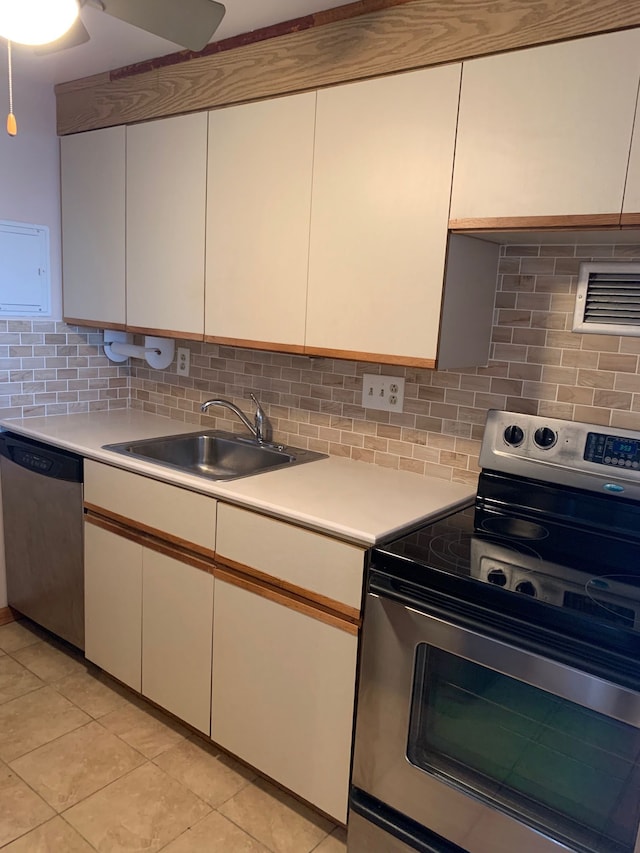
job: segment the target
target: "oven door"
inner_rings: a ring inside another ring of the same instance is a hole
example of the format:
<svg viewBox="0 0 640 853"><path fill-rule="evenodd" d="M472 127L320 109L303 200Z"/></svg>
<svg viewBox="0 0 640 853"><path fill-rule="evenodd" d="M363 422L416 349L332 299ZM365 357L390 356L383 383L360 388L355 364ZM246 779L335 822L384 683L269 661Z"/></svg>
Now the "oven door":
<svg viewBox="0 0 640 853"><path fill-rule="evenodd" d="M582 853L640 853L640 694L539 654L484 634L481 628L473 629L370 592L366 600L353 774L353 785L470 853L556 853L567 850Z"/></svg>

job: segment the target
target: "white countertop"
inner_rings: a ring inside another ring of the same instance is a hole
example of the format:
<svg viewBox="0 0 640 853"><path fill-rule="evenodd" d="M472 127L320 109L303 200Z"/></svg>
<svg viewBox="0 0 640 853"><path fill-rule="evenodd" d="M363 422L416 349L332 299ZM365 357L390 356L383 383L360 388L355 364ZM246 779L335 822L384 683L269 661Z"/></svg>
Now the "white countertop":
<svg viewBox="0 0 640 853"><path fill-rule="evenodd" d="M188 432L199 431L201 427L131 409L0 421L0 426L15 433L71 450L85 457L97 460L294 522L367 547L392 537L405 528L414 526L469 503L476 491L469 486L360 462L334 457L225 482L217 482L152 463L134 459L103 449L103 445Z"/></svg>

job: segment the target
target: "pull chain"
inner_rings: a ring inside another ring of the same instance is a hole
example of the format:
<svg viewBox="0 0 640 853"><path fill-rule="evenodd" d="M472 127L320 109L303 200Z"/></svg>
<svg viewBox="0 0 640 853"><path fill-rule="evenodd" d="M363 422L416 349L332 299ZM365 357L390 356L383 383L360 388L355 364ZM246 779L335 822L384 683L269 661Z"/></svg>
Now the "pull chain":
<svg viewBox="0 0 640 853"><path fill-rule="evenodd" d="M13 112L13 86L11 41L7 41L8 51L8 76L9 98L9 113L7 117L7 133L11 136L17 136L17 124L15 116Z"/></svg>

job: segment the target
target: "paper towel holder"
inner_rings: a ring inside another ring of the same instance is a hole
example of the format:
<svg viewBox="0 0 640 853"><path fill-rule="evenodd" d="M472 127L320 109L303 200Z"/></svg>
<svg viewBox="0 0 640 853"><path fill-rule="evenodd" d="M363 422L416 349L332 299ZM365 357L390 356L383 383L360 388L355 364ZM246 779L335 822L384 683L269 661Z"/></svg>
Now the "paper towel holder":
<svg viewBox="0 0 640 853"><path fill-rule="evenodd" d="M114 330L104 330L104 350L106 357L115 362L123 362L131 357L145 359L150 366L157 369L165 369L173 362L175 350L175 340L166 338L153 336L145 336L143 345L134 345L133 340L133 334Z"/></svg>

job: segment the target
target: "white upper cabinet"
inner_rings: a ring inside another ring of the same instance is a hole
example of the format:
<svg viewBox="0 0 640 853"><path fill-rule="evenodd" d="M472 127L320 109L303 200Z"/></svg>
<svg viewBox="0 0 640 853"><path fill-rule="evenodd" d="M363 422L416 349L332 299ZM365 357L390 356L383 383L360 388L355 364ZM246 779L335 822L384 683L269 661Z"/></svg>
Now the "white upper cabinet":
<svg viewBox="0 0 640 853"><path fill-rule="evenodd" d="M267 347L301 352L304 340L312 166L316 94L308 93L212 111L209 116L209 152L207 218L205 335L225 342L263 344Z"/></svg>
<svg viewBox="0 0 640 853"><path fill-rule="evenodd" d="M65 318L110 326L125 326L125 127L115 127L61 138L61 179L63 274L63 311Z"/></svg>
<svg viewBox="0 0 640 853"><path fill-rule="evenodd" d="M127 245L126 256L127 278L127 326L170 333L181 337L201 339L204 332L204 276L207 143L207 113L198 113L131 126L127 130Z"/></svg>
<svg viewBox="0 0 640 853"><path fill-rule="evenodd" d="M630 155L623 207L623 216L622 223L636 225L640 224L640 116L636 115Z"/></svg>
<svg viewBox="0 0 640 853"><path fill-rule="evenodd" d="M621 211L640 72L640 30L630 30L464 62L451 208L452 226L458 220L501 217L612 216L612 225Z"/></svg>
<svg viewBox="0 0 640 853"><path fill-rule="evenodd" d="M311 228L306 342L307 352L357 358L361 354L400 357L386 360L410 363L436 359L461 66L456 64L325 89L318 92Z"/></svg>

